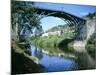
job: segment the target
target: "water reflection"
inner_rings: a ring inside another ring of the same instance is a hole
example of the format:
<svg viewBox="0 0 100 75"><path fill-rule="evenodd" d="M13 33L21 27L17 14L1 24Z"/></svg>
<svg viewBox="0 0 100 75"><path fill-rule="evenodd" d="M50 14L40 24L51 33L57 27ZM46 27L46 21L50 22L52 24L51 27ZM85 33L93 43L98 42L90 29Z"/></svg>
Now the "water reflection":
<svg viewBox="0 0 100 75"><path fill-rule="evenodd" d="M76 47L74 48L76 52L76 56L78 57L77 61L79 65L79 69L85 70L86 69L95 69L96 68L96 64L95 59L94 61L92 57L91 59L91 57L88 53L86 49L83 47Z"/></svg>
<svg viewBox="0 0 100 75"><path fill-rule="evenodd" d="M34 47L35 46L31 46L32 54L32 56L34 56L38 58L39 59L41 59L43 57L42 50L41 48L37 48L36 46Z"/></svg>
<svg viewBox="0 0 100 75"><path fill-rule="evenodd" d="M43 65L45 68L43 69L47 72L52 72L63 71L78 70L94 69L95 69L95 62L90 56L87 52L85 48L81 47L76 47L74 48L74 52L71 54L76 55L74 56L78 59L73 58L73 59L69 57L63 57L55 55L47 54L49 53L44 53L44 50L43 49L32 46L31 48L32 52L32 56L34 56L38 58L39 60L39 64ZM71 55L70 53L68 56ZM51 49L55 50L52 48L51 48ZM59 55L58 52L57 54ZM67 53L66 54L67 56Z"/></svg>
<svg viewBox="0 0 100 75"><path fill-rule="evenodd" d="M73 70L77 69L77 64L74 60L62 58L60 57L52 56L52 57L48 55L44 54L43 57L39 62L40 64L44 65L46 73L47 72L52 72L57 71L55 72L60 71L66 71Z"/></svg>
<svg viewBox="0 0 100 75"><path fill-rule="evenodd" d="M42 64L45 68L44 67L45 72L51 72L64 71L74 70L78 69L78 65L74 59L67 58L61 57L56 56L47 54L45 53L43 53L43 49L41 49L33 46L31 47L32 49L32 56L38 57L39 59L39 64Z"/></svg>

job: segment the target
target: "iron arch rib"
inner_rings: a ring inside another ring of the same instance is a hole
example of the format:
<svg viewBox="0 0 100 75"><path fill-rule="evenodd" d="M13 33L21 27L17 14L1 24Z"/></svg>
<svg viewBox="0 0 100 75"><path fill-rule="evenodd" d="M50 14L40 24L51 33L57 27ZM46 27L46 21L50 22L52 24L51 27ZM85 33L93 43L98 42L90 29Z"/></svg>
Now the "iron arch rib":
<svg viewBox="0 0 100 75"><path fill-rule="evenodd" d="M52 16L56 17L63 18L66 20L69 20L71 22L72 21L75 27L75 32L76 30L77 34L75 38L78 40L83 40L87 37L86 36L85 34L83 38L83 35L80 34L84 32L82 32L83 29L81 28L87 28L85 27L84 27L86 22L86 20L80 17L74 15L70 13L64 12L66 11L53 10L49 9L35 8L37 10L37 14L39 14L43 13L43 15ZM85 31L86 31L86 30L85 29Z"/></svg>

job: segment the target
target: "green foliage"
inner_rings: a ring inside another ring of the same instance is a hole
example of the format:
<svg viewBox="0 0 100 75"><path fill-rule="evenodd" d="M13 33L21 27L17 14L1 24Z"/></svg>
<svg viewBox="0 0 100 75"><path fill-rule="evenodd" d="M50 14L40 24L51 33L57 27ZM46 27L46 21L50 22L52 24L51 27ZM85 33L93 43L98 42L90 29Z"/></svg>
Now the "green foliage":
<svg viewBox="0 0 100 75"><path fill-rule="evenodd" d="M22 1L11 1L12 5L11 3L11 10L12 8L11 13L12 13L11 16L12 28L12 32L16 32L14 34L16 33L17 36L16 37L20 40L18 41L23 40L24 42L28 40L29 42L28 38L32 33L32 31L34 28L39 31L42 32L42 26L40 26L40 17L34 13L36 13L36 11L33 7L34 3L30 2ZM35 34L37 34L36 32Z"/></svg>
<svg viewBox="0 0 100 75"><path fill-rule="evenodd" d="M88 17L89 19L93 19L93 17L96 17L96 12L92 13L89 13L89 14L85 16Z"/></svg>
<svg viewBox="0 0 100 75"><path fill-rule="evenodd" d="M90 38L87 43L86 48L88 52L91 56L92 57L95 59L96 55L96 33L94 33Z"/></svg>
<svg viewBox="0 0 100 75"><path fill-rule="evenodd" d="M12 8L11 12L13 13L17 13L15 12L20 13L34 13L35 11L33 7L32 9L32 5L34 5L34 3L32 2L20 1L11 1L11 10Z"/></svg>
<svg viewBox="0 0 100 75"><path fill-rule="evenodd" d="M33 42L34 42L38 45L42 47L52 47L56 46L57 43L59 39L57 36L51 36L47 37L42 37L37 40L38 41L33 40Z"/></svg>
<svg viewBox="0 0 100 75"><path fill-rule="evenodd" d="M11 23L12 37L12 41L11 39L12 45L12 73L15 74L30 73L38 72L42 72L42 68L41 68L42 66L38 64L35 63L39 61L37 59L30 56L31 54L30 50L29 52L30 48L30 37L32 33L33 29L35 29L39 31L39 29L42 33L42 27L40 25L40 17L34 13L36 13L36 11L33 7L34 3L25 1L11 1Z"/></svg>
<svg viewBox="0 0 100 75"><path fill-rule="evenodd" d="M65 35L61 36L54 35L50 35L47 37L48 36L37 38L39 39L33 39L33 43L37 45L38 46L43 47L41 48L46 47L58 47L58 44L63 40L67 38L67 39L71 39L73 38L69 37L73 34L69 34L71 35L69 36ZM33 36L33 38L34 38L34 37Z"/></svg>

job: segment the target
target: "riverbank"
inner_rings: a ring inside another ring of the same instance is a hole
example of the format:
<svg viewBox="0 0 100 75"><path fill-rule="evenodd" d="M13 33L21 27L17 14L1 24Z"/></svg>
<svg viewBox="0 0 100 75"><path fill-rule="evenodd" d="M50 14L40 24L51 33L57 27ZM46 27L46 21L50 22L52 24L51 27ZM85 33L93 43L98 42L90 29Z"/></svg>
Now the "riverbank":
<svg viewBox="0 0 100 75"><path fill-rule="evenodd" d="M58 47L59 43L60 43L65 39L70 39L68 40L73 39L74 35L74 33L69 33L67 34L67 33L60 36L56 35L51 35L42 37L42 36L35 38L33 36L32 43L34 43L39 46L42 47Z"/></svg>
<svg viewBox="0 0 100 75"><path fill-rule="evenodd" d="M76 60L76 58L73 54L74 51L69 50L68 47L68 43L74 40L69 37L67 37L67 40L65 36L58 36L54 35L56 36L52 35L54 36L42 37L38 38L32 41L34 47L35 46L37 48L41 49L43 53L53 56L59 56L66 57L75 58Z"/></svg>
<svg viewBox="0 0 100 75"><path fill-rule="evenodd" d="M39 64L38 63L38 59L29 55L28 53L24 53L26 52L20 48L16 43L17 42L12 41L11 49L12 55L11 59L12 57L11 65L12 63L12 74L19 74L32 73L38 73L43 72L42 67L43 69L43 66Z"/></svg>
<svg viewBox="0 0 100 75"><path fill-rule="evenodd" d="M60 48L51 48L53 47L47 48L43 48L43 49L38 47L35 49L34 48L34 47L33 45L33 49L36 50L38 54L40 52L42 53L40 54L45 54L50 56L63 57L64 58L77 59L75 55L73 53L69 52L65 53L66 52L62 52L64 51L59 49ZM49 50L48 51L48 49L49 49ZM56 51L56 52L55 53L55 51Z"/></svg>

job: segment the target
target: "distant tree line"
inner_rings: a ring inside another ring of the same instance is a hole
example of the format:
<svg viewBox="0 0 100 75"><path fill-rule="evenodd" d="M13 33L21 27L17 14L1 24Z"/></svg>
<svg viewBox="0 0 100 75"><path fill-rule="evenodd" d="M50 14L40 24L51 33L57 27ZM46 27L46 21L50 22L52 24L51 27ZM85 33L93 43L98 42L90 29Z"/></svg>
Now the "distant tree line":
<svg viewBox="0 0 100 75"><path fill-rule="evenodd" d="M96 17L96 12L92 13L89 13L89 14L85 16L88 17L89 19L93 19L93 17Z"/></svg>

